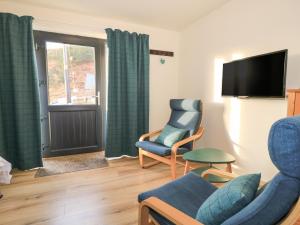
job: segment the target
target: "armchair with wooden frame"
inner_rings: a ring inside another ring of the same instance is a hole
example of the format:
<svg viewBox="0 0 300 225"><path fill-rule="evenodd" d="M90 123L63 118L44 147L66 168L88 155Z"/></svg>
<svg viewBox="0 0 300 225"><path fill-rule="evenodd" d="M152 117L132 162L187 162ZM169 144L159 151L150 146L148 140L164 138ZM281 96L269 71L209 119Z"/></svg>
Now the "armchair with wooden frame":
<svg viewBox="0 0 300 225"><path fill-rule="evenodd" d="M273 225L277 224L284 225L295 225L300 218L300 116L296 117L291 117L280 120L274 123L270 131L268 143L269 154L272 161L280 172L269 182L261 187L254 199L239 212L225 220L221 225L252 225L256 224L267 225ZM203 203L217 188L204 180L210 174L230 179L234 179L237 175L216 169L210 169L205 172L200 177L192 173L186 175L159 188L140 194L139 197L140 206L139 211L139 225L205 225L195 219L198 209Z"/></svg>
<svg viewBox="0 0 300 225"><path fill-rule="evenodd" d="M154 211L166 218L174 224L177 225L205 225L200 222L179 210L156 197L151 197L140 203L139 212L139 225L160 225L152 216L150 213L150 209ZM296 225L296 223L300 218L300 197L295 204L291 209L288 214L284 217L278 225ZM203 179L210 174L218 176L229 179L233 179L237 177L237 175L232 173L214 169L210 169L202 174Z"/></svg>
<svg viewBox="0 0 300 225"><path fill-rule="evenodd" d="M177 178L176 177L176 165L181 163L176 159L184 154L184 153L192 150L195 142L202 137L204 129L203 127L200 127L202 116L202 104L200 100L178 99L173 99L169 101L172 112L168 124L174 127L183 129L187 130L187 134L185 135L184 139L177 142L171 147L165 146L149 139L159 135L162 131L162 129L142 135L136 145L139 149L139 154L140 166L143 168L147 168L155 165L159 163L165 163L171 167L171 174L173 179ZM156 161L145 164L144 160L144 156L149 157Z"/></svg>

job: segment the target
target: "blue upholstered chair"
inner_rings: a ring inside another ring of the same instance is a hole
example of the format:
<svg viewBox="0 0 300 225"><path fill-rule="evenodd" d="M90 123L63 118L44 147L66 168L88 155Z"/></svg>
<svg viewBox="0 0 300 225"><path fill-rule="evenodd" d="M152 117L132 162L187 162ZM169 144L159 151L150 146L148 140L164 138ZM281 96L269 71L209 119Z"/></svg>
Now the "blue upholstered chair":
<svg viewBox="0 0 300 225"><path fill-rule="evenodd" d="M271 160L280 172L261 190L251 202L231 217L221 224L224 225L274 225L272 224L293 225L300 217L300 202L299 198L300 190L300 116L296 117L291 117L280 120L273 124L269 134L268 147ZM198 176L190 173L185 176L156 189L140 194L138 198L140 203L139 224L144 225L154 224L167 225L177 224L178 225L201 225L201 223L195 219L198 209L205 201L217 188ZM214 169L210 169L201 176L212 174L230 178L235 178L233 174Z"/></svg>
<svg viewBox="0 0 300 225"><path fill-rule="evenodd" d="M172 178L175 179L176 177L176 163L179 163L176 159L184 154L184 153L192 150L196 140L200 139L203 133L203 129L204 128L200 127L202 116L202 104L200 100L178 99L170 99L170 105L172 112L169 120L167 124L172 126L176 128L185 129L187 132L183 139L174 144L172 147L169 147L150 140L149 139L154 137L158 135L162 132L162 129L142 135L136 145L139 149L139 156L140 164L142 168L147 168L151 166L155 165L161 162L166 164L170 166L171 170ZM144 162L144 156L146 156L156 160L154 162L146 164Z"/></svg>

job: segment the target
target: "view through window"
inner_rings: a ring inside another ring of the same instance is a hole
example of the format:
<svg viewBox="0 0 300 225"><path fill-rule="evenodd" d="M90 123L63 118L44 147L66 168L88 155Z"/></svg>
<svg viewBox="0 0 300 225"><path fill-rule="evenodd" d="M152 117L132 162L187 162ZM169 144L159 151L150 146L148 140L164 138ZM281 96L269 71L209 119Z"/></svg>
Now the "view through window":
<svg viewBox="0 0 300 225"><path fill-rule="evenodd" d="M71 104L75 105L86 104L96 104L96 84L95 51L94 47L51 42L46 42L47 58L48 91L49 105L64 105Z"/></svg>

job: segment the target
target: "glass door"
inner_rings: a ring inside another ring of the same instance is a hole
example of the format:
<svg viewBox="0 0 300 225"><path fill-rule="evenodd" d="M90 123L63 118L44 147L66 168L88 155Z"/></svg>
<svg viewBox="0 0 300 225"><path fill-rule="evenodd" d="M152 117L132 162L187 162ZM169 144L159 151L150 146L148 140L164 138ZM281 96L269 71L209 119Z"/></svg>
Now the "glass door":
<svg viewBox="0 0 300 225"><path fill-rule="evenodd" d="M103 113L101 97L101 65L101 56L103 59L104 49L104 42L98 39L36 31L35 36L37 47L37 60L41 86L40 91L41 91L42 111L45 115L42 119L42 130L45 156L52 156L95 151L102 149L102 143L103 136L102 121Z"/></svg>

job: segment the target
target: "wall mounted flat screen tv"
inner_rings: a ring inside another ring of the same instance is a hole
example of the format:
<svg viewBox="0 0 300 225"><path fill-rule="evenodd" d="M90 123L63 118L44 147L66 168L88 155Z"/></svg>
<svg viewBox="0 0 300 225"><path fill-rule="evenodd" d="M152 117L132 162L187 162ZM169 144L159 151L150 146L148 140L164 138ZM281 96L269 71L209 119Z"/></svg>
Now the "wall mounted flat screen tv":
<svg viewBox="0 0 300 225"><path fill-rule="evenodd" d="M285 97L286 68L288 50L282 50L280 51L274 52L247 58L223 64L222 92L222 96L231 96L260 97L269 97L280 98Z"/></svg>

